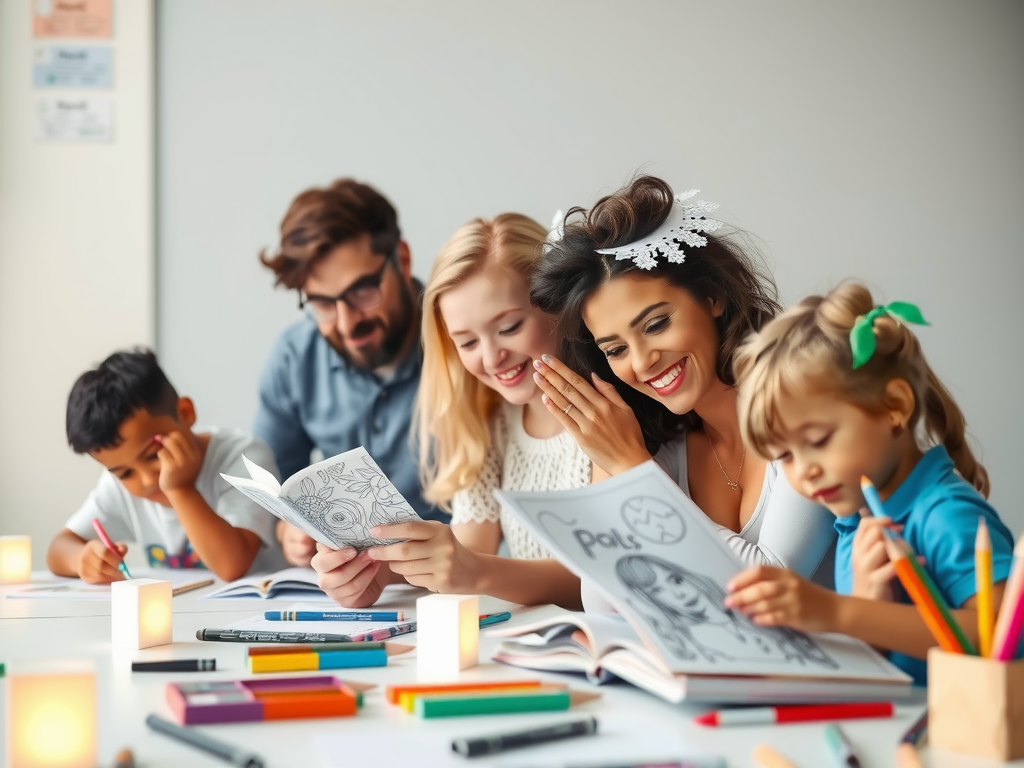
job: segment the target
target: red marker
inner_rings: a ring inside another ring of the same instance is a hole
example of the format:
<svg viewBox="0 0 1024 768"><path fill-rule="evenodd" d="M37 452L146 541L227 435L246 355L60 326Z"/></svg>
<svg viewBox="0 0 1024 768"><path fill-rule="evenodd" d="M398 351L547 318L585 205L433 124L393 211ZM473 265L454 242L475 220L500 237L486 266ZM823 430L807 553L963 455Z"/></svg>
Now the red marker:
<svg viewBox="0 0 1024 768"><path fill-rule="evenodd" d="M118 550L106 532L97 518L92 518L91 523L99 538L107 549L119 557L121 556ZM132 579L125 564L123 558L118 564L118 568L126 579Z"/></svg>
<svg viewBox="0 0 1024 768"><path fill-rule="evenodd" d="M860 703L741 708L709 712L694 719L694 723L715 727L719 726L769 724L881 717L891 717L894 713L894 708L891 702Z"/></svg>

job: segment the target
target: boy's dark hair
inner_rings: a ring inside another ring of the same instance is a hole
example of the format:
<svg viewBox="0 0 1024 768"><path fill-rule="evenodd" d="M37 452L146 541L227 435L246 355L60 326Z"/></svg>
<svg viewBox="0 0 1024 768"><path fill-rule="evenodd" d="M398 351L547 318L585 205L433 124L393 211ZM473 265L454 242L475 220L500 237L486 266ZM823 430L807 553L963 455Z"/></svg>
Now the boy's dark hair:
<svg viewBox="0 0 1024 768"><path fill-rule="evenodd" d="M119 431L123 422L137 410L144 409L152 414L176 416L178 394L158 364L155 354L150 349L138 348L133 350L118 351L108 357L96 368L83 373L76 381L69 395L66 416L66 431L69 444L77 454L115 447L121 442Z"/></svg>
<svg viewBox="0 0 1024 768"><path fill-rule="evenodd" d="M697 302L710 298L724 303L724 313L714 321L721 339L716 368L719 379L727 385L733 385L732 358L742 340L780 312L774 281L761 264L728 238L706 232L707 245L691 251L682 265L660 261L649 271L641 271L632 260L596 253L600 249L623 246L651 233L667 219L674 203L673 189L661 179L640 175L624 188L599 200L589 211L576 207L567 212L562 239L550 244L531 281L531 303L549 314L556 315L561 361L589 381L591 371L612 384L637 417L648 449L653 455L661 445L677 437L681 430L700 427L700 418L693 412L677 415L651 397L640 393L615 376L582 318L584 303L609 280L630 273L659 278L688 291Z"/></svg>
<svg viewBox="0 0 1024 768"><path fill-rule="evenodd" d="M395 253L401 237L395 209L387 199L373 188L349 178L342 178L325 188L312 188L298 195L292 203L282 222L279 250L274 254L260 253L260 261L275 273L277 284L292 289L301 289L313 264L339 245L368 232L373 253L390 257Z"/></svg>

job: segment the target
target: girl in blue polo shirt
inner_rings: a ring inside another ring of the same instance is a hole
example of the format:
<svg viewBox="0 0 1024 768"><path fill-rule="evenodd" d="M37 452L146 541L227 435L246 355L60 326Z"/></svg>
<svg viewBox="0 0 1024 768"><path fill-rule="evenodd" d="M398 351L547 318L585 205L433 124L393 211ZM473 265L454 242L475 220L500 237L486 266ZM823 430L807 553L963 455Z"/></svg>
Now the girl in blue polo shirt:
<svg viewBox="0 0 1024 768"><path fill-rule="evenodd" d="M894 569L886 553L883 528L891 527L914 548L967 636L977 643L974 548L979 519L985 519L992 539L993 601L998 606L1011 565L1013 537L988 502L989 477L966 444L964 415L928 365L908 324L927 324L915 306L898 302L877 308L867 288L852 283L801 302L750 337L735 358L741 428L747 444L767 459L781 461L791 485L803 495L828 507L837 518L836 594L780 568L751 567L732 580L726 605L746 613L760 626L783 625L806 631L846 633L890 652L891 660L924 685L927 649L937 644L910 600L894 582ZM865 475L876 485L888 517L862 516L865 504L859 483Z"/></svg>

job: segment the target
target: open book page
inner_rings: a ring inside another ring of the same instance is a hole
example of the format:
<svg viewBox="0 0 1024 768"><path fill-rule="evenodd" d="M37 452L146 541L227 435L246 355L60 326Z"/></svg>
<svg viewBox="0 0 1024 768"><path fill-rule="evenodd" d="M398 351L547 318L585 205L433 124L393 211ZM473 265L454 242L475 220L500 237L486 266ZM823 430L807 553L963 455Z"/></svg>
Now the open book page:
<svg viewBox="0 0 1024 768"><path fill-rule="evenodd" d="M335 549L351 546L361 551L370 547L396 541L376 538L368 533L373 526L420 520L417 514L364 448L359 447L300 470L280 485L269 472L243 457L252 479L221 475L237 489L278 517L298 527L320 543Z"/></svg>
<svg viewBox="0 0 1024 768"><path fill-rule="evenodd" d="M304 599L331 600L320 588L318 582L318 574L310 567L292 567L273 573L241 578L231 582L203 597L201 599L258 597L263 598L286 597L300 594ZM325 610L322 604L318 610Z"/></svg>
<svg viewBox="0 0 1024 768"><path fill-rule="evenodd" d="M665 473L652 461L596 485L569 491L545 492L495 491L497 498L570 570L596 584L614 606L629 620L646 646L653 650L664 671L697 674L763 675L871 679L905 681L906 676L863 643L841 635L808 635L785 628L759 628L741 614L725 608L726 584L743 567L706 517Z"/></svg>
<svg viewBox="0 0 1024 768"><path fill-rule="evenodd" d="M110 584L90 584L80 579L59 577L47 574L47 583L31 583L16 591L10 592L5 596L9 598L38 599L109 600L111 595ZM137 579L142 578L169 581L174 589L200 584L214 578L210 572L202 569L180 569L131 567L131 575Z"/></svg>

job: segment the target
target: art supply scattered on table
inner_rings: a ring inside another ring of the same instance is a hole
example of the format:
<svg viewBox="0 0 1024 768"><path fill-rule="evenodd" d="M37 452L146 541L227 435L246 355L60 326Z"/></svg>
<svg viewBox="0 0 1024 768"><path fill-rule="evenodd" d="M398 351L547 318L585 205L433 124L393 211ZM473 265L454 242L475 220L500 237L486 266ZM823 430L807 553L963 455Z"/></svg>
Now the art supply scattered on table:
<svg viewBox="0 0 1024 768"><path fill-rule="evenodd" d="M752 707L718 710L693 718L696 724L715 727L737 725L772 724L866 718L891 717L895 713L892 702L863 702L856 703L817 705L798 705L767 707Z"/></svg>
<svg viewBox="0 0 1024 768"><path fill-rule="evenodd" d="M129 749L125 748L118 753L115 759L115 768L135 768L135 763L133 754Z"/></svg>
<svg viewBox="0 0 1024 768"><path fill-rule="evenodd" d="M264 618L271 621L375 621L379 622L396 621L404 621L404 611L265 611Z"/></svg>
<svg viewBox="0 0 1024 768"><path fill-rule="evenodd" d="M1014 549L1014 562L1004 590L1001 608L998 615L993 636L992 658L1002 661L1010 661L1016 657L1021 634L1024 623L1024 537L1021 537Z"/></svg>
<svg viewBox="0 0 1024 768"><path fill-rule="evenodd" d="M912 744L904 743L899 745L896 751L896 762L897 768L924 768L916 748Z"/></svg>
<svg viewBox="0 0 1024 768"><path fill-rule="evenodd" d="M458 738L454 739L451 745L453 751L466 757L497 754L510 750L570 738L596 734L598 727L597 719L591 717L580 720L561 723L508 733L480 737Z"/></svg>
<svg viewBox="0 0 1024 768"><path fill-rule="evenodd" d="M337 643L354 641L351 635L325 633L285 632L277 632L249 630L211 629L201 629L196 632L197 639L205 641L256 643L260 642L269 643Z"/></svg>
<svg viewBox="0 0 1024 768"><path fill-rule="evenodd" d="M362 692L375 688L374 684L350 682L331 676L316 676L188 683L168 683L166 698L171 710L182 725L346 716L355 715L362 702Z"/></svg>
<svg viewBox="0 0 1024 768"><path fill-rule="evenodd" d="M479 627L481 628L506 621L511 618L511 613L507 611L488 614L479 615Z"/></svg>
<svg viewBox="0 0 1024 768"><path fill-rule="evenodd" d="M205 579L176 587L172 589L172 596L177 596L209 586L213 585L216 581L213 579Z"/></svg>
<svg viewBox="0 0 1024 768"><path fill-rule="evenodd" d="M146 719L146 724L152 729L202 750L234 765L244 768L264 768L264 761L260 756L214 738L193 729L179 726L156 715L151 714Z"/></svg>
<svg viewBox="0 0 1024 768"><path fill-rule="evenodd" d="M421 693L414 696L413 713L422 718L431 718L556 711L562 711L600 698L601 694L588 692L572 691L563 686L544 685L528 689L518 689Z"/></svg>
<svg viewBox="0 0 1024 768"><path fill-rule="evenodd" d="M975 546L975 580L976 586L979 647L979 654L984 657L990 657L992 652L992 640L995 620L993 603L992 564L991 538L984 517L979 517Z"/></svg>
<svg viewBox="0 0 1024 768"><path fill-rule="evenodd" d="M928 711L926 708L921 715L901 737L901 743L908 743L916 746L921 742L927 731L928 717Z"/></svg>
<svg viewBox="0 0 1024 768"><path fill-rule="evenodd" d="M331 643L329 647L308 647L277 646L249 649L247 656L248 670L253 673L322 670L387 666L389 656L401 654L413 650L414 646L380 642Z"/></svg>
<svg viewBox="0 0 1024 768"><path fill-rule="evenodd" d="M413 713L416 697L425 695L488 692L499 693L503 691L534 689L541 687L542 683L537 679L485 681L426 684L388 685L385 689L385 697L388 702L402 707L406 712Z"/></svg>
<svg viewBox="0 0 1024 768"><path fill-rule="evenodd" d="M109 551L119 558L118 569L127 580L132 578L120 553L115 545L106 532L98 518L92 518L91 523L100 540L108 551Z"/></svg>
<svg viewBox="0 0 1024 768"><path fill-rule="evenodd" d="M174 660L152 661L142 661L132 662L132 672L203 672L216 670L216 659L175 659Z"/></svg>
<svg viewBox="0 0 1024 768"><path fill-rule="evenodd" d="M841 768L861 768L861 763L852 745L837 724L829 723L825 728L825 739L836 762Z"/></svg>
<svg viewBox="0 0 1024 768"><path fill-rule="evenodd" d="M758 744L753 751L753 758L756 765L760 768L797 768L790 761L772 748L765 744Z"/></svg>

